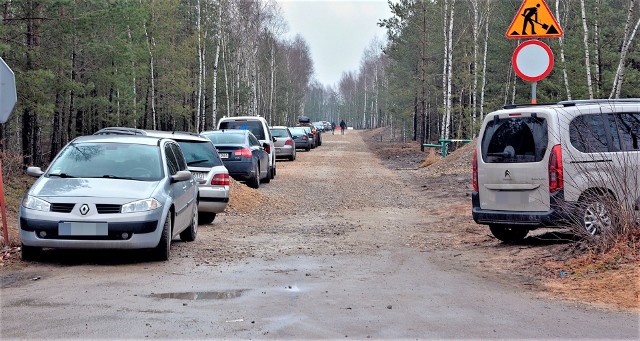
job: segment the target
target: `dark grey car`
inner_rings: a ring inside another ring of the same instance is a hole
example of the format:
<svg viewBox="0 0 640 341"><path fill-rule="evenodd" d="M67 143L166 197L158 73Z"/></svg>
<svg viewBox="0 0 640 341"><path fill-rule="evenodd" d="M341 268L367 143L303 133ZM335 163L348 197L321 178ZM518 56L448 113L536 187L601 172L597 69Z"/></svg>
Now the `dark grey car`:
<svg viewBox="0 0 640 341"><path fill-rule="evenodd" d="M230 176L239 181L245 181L251 188L259 188L261 182L268 183L271 179L269 175L269 151L270 145L266 143L261 144L250 130L229 129L227 130L202 131L201 135L211 140L214 145L217 149L219 155L228 171Z"/></svg>

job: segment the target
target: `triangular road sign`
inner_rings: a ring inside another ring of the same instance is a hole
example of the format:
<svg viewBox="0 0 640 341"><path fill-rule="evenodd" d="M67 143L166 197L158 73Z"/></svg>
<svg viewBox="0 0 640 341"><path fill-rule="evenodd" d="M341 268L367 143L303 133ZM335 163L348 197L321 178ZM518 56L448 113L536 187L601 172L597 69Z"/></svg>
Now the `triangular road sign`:
<svg viewBox="0 0 640 341"><path fill-rule="evenodd" d="M506 38L555 38L563 36L563 31L548 7L544 0L525 0L516 14L506 33Z"/></svg>

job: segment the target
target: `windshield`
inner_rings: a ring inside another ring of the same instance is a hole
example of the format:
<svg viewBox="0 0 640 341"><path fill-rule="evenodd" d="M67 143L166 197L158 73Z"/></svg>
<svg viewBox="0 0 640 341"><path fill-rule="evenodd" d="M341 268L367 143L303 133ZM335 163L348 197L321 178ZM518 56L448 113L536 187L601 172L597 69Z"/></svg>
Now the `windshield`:
<svg viewBox="0 0 640 341"><path fill-rule="evenodd" d="M227 120L229 121L224 121L220 123L219 129L233 129L248 130L252 132L258 140L266 140L265 135L261 121L255 120L241 120L237 121Z"/></svg>
<svg viewBox="0 0 640 341"><path fill-rule="evenodd" d="M158 146L126 143L70 143L61 153L51 166L47 175L52 176L84 178L120 178L147 181L156 181L161 179L163 175L160 154Z"/></svg>
<svg viewBox="0 0 640 341"><path fill-rule="evenodd" d="M245 138L244 133L240 134L236 133L227 133L219 132L217 133L202 134L207 138L210 139L214 145L218 145L231 144L236 145L241 144L245 144Z"/></svg>
<svg viewBox="0 0 640 341"><path fill-rule="evenodd" d="M273 136L276 137L287 137L289 136L286 129L272 129L271 131Z"/></svg>
<svg viewBox="0 0 640 341"><path fill-rule="evenodd" d="M209 141L177 141L183 153L188 166L193 167L211 167L223 165L214 146Z"/></svg>

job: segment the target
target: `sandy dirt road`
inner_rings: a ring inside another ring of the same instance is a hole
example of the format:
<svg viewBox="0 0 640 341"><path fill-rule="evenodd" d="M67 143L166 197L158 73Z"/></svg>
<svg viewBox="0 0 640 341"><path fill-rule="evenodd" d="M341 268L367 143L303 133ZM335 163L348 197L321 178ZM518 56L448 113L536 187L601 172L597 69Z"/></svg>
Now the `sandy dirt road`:
<svg viewBox="0 0 640 341"><path fill-rule="evenodd" d="M526 277L481 268L482 262L491 262L493 255L486 247L474 249L473 242L465 242L465 248L450 247L455 234L447 233L452 228L464 229L483 240L487 232L476 228L470 220L453 220L452 213L470 209L465 199L468 183L465 177L448 176L439 187L412 182L412 175L388 168L370 152L360 132L349 131L345 136L325 134L322 146L310 152L300 152L296 161L279 163L277 178L256 190L237 191L245 200L217 218L212 225L201 226L195 243L174 242L169 262L149 262L141 252L99 252L48 250L40 263L27 263L1 272L1 294L2 322L0 336L4 339L78 338L131 339L160 338L183 339L324 339L545 338L637 339L639 335L638 313L554 299L529 288Z"/></svg>

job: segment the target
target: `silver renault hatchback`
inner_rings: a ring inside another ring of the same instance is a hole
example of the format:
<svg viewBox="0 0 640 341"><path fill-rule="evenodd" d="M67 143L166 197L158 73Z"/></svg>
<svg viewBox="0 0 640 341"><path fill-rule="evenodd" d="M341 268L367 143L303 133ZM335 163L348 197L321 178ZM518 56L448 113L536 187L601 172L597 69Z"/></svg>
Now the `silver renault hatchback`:
<svg viewBox="0 0 640 341"><path fill-rule="evenodd" d="M37 258L42 248L119 249L151 249L157 260L168 260L171 239L178 237L186 241L195 241L198 225L198 212L197 207L198 187L189 170L179 145L174 140L145 136L88 136L76 138L62 149L44 173L39 167L29 167L27 173L38 178L23 198L19 211L19 231L22 244L22 257L27 260Z"/></svg>

